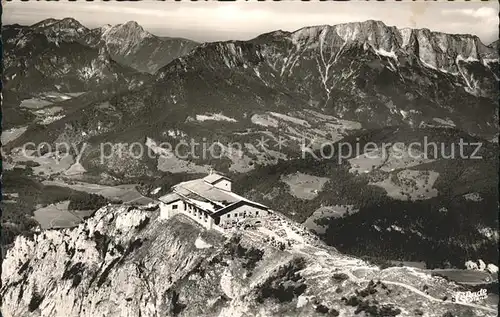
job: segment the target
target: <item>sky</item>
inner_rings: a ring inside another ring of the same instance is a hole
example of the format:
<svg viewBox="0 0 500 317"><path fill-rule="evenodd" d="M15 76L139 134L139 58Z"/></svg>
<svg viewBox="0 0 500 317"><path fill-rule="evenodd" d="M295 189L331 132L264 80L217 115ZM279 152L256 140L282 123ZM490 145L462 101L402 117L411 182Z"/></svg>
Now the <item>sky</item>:
<svg viewBox="0 0 500 317"><path fill-rule="evenodd" d="M30 25L47 18L59 18L72 17L91 28L109 24L115 25L129 21L136 21L151 33L162 36L183 37L202 42L229 40L248 40L260 34L276 30L293 31L305 26L345 23L371 20L381 20L387 25L401 27L422 28L449 33L477 35L487 45L498 38L498 15L499 5L497 1L473 1L465 2L459 1L451 2L447 1L417 2L410 1L394 2L355 1L345 2L312 2L292 1L267 2L247 1L227 2L205 1L192 2L184 1L179 2L146 0L139 2L95 2L31 1L23 2L16 0L5 3L2 20L4 24L18 23L24 25Z"/></svg>

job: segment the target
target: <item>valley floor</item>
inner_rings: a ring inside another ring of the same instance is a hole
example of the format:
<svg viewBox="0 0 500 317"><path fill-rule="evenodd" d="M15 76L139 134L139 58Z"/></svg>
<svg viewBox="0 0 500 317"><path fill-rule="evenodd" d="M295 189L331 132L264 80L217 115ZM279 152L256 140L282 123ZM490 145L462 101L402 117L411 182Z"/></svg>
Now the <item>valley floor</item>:
<svg viewBox="0 0 500 317"><path fill-rule="evenodd" d="M49 185L63 187L67 187L77 191L79 191L101 195L106 198L122 201L124 204L145 205L155 202L152 198L145 197L136 190L136 184L130 184L113 186L109 186L97 184L87 183L79 181L71 181L71 183L59 179L52 181L48 180L41 182L45 185Z"/></svg>

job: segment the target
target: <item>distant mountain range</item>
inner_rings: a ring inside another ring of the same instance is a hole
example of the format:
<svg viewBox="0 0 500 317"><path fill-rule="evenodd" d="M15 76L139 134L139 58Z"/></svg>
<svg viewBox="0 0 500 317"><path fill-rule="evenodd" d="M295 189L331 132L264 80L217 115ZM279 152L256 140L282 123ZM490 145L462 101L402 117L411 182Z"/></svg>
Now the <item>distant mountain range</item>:
<svg viewBox="0 0 500 317"><path fill-rule="evenodd" d="M138 69L136 57L168 49L162 46L170 42L149 34L133 21L119 26L87 30L73 19L43 21L30 27L7 26L3 32L8 53L6 67L7 86L24 85L35 91L38 84L30 82L39 77L44 87L54 82L53 89L86 91L102 81L121 83L120 79L138 84L126 87L128 91L87 103L83 114L75 111L60 121L42 127L54 142L62 132L61 128L78 120L79 125L87 120L90 127L95 119L84 114L93 113L104 101L120 105L100 118L108 128L97 133L110 142L115 136L127 134L144 141L146 137L167 132L157 130L159 126L175 125L177 129L190 130L192 135L206 135L202 124L195 124L189 119L207 113L221 113L239 123L216 133L233 139L233 130L255 129L263 126L255 123L259 117L270 111L283 114L306 109L358 123L364 128L378 128L388 126L403 126L415 128L430 126L453 127L489 139L498 135L498 53L494 48L484 45L476 36L443 34L423 29L399 29L374 21L327 26L306 27L295 32L278 31L264 34L252 40L205 43L159 69L151 80L117 66L107 67L113 60ZM37 48L47 47L43 41L51 42L53 52L47 50L23 53L41 58L22 63L23 49L26 40ZM48 52L64 65L55 64L56 69L69 69L65 74L54 70L52 59L42 57ZM291 139L298 134L290 130L279 132L285 137ZM31 76L21 76L17 85L14 76L20 70ZM59 31L61 44L53 38L53 28ZM128 116L134 116L135 124L126 121ZM56 85L57 79L49 80L55 73L61 82ZM326 133L323 126L316 136ZM170 56L182 53L176 49ZM157 45L151 52L150 43ZM33 127L38 135L40 127ZM30 138L30 128L25 135Z"/></svg>
<svg viewBox="0 0 500 317"><path fill-rule="evenodd" d="M31 26L8 25L2 30L8 56L16 54L16 59L25 56L39 56L39 54L52 54L59 57L61 52L47 50L47 46L62 47L60 51L65 51L64 46L71 43L77 49L82 49L81 55L86 56L84 52L90 48L94 49L102 54L106 53L114 60L123 65L145 73L153 73L174 59L187 53L199 44L195 42L179 38L160 38L147 32L135 22L130 22L114 26L109 25L94 29L89 29L70 17L61 20L51 19L44 20ZM76 43L87 47L80 48ZM68 61L72 66L75 62ZM27 52L27 48L32 51ZM7 63L7 67L12 66Z"/></svg>
<svg viewBox="0 0 500 317"><path fill-rule="evenodd" d="M15 92L33 94L45 91L81 92L101 89L107 85L115 85L129 90L148 79L148 75L140 73L127 65L121 64L112 59L106 47L90 47L77 40L89 31L74 19L54 20L50 19L36 24L30 27L16 25L4 26L2 33L4 44L4 87Z"/></svg>

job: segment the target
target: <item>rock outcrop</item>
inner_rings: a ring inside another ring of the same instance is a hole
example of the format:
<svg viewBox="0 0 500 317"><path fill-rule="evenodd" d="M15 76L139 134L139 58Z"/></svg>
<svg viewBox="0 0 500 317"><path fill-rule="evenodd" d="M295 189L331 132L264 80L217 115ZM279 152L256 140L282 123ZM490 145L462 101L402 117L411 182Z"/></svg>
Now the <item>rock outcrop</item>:
<svg viewBox="0 0 500 317"><path fill-rule="evenodd" d="M28 237L19 236L2 264L2 285L1 292L3 316L257 316L321 316L327 313L333 316L350 316L362 311L385 316L412 316L420 311L430 316L441 316L447 311L455 313L470 311L475 315L496 316L496 309L486 304L458 304L441 298L456 291L458 287L442 279L408 268L391 268L382 271L357 259L346 256L313 240L296 235L299 231L292 222L275 218L269 227L288 233L294 242L281 250L263 242L269 236L269 232L256 229L228 233L224 235L204 230L195 223L180 215L166 221L160 221L152 209L110 205L101 209L92 217L73 229L43 231ZM419 290L426 288L426 294Z"/></svg>

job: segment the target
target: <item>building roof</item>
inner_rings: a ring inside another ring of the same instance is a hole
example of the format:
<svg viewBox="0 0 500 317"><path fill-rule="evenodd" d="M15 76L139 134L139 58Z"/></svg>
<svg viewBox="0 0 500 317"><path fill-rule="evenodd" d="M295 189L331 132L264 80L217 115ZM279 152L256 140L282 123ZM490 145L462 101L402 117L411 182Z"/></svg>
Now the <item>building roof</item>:
<svg viewBox="0 0 500 317"><path fill-rule="evenodd" d="M269 208L263 205L247 200L242 200L235 203L218 210L211 216L214 217L219 217L239 207L244 205L248 205L259 209L268 211L270 209Z"/></svg>
<svg viewBox="0 0 500 317"><path fill-rule="evenodd" d="M176 201L181 200L181 196L174 192L175 193L170 193L159 198L160 201L164 203L172 203Z"/></svg>
<svg viewBox="0 0 500 317"><path fill-rule="evenodd" d="M217 209L218 206L217 206L210 202L203 200L198 200L194 198L187 198L186 201L191 204L209 213L209 214L214 213Z"/></svg>
<svg viewBox="0 0 500 317"><path fill-rule="evenodd" d="M242 199L243 198L229 191L218 188L204 181L204 179L198 179L179 184L174 187L174 191L182 195L187 195L191 193L202 197L214 202L224 203L225 205L233 203Z"/></svg>
<svg viewBox="0 0 500 317"><path fill-rule="evenodd" d="M235 208L243 204L247 204L264 210L268 210L268 207L251 201L235 193L214 186L205 180L210 176L209 180L214 182L214 183L222 179L229 179L224 176L216 174L211 174L202 179L197 179L180 183L173 187L174 193L178 195L181 199L192 200L203 203L208 202L212 204L214 207L206 210L214 214L212 216L219 215L222 211L226 212L230 211L229 207Z"/></svg>
<svg viewBox="0 0 500 317"><path fill-rule="evenodd" d="M215 173L213 173L203 178L204 181L210 184L214 184L223 179L227 180L231 182L231 178L230 180L228 177Z"/></svg>

